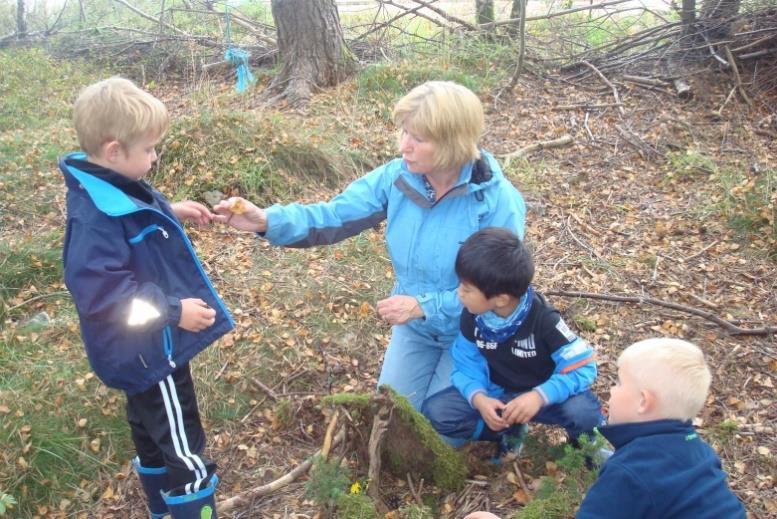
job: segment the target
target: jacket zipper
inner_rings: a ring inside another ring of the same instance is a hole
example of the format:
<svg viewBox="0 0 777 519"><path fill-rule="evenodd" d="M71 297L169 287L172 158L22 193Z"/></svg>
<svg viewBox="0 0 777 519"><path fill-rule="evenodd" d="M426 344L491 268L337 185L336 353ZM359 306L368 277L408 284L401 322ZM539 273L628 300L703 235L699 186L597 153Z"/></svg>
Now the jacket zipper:
<svg viewBox="0 0 777 519"><path fill-rule="evenodd" d="M173 344L171 328L168 324L162 331L163 336L162 337L164 352L170 366L174 369L177 367L175 362L172 360L173 348Z"/></svg>
<svg viewBox="0 0 777 519"><path fill-rule="evenodd" d="M146 227L138 234L129 239L128 242L133 245L139 243L149 234L153 232L161 232L161 233L165 239L169 238L168 232L161 226L157 224L153 224Z"/></svg>

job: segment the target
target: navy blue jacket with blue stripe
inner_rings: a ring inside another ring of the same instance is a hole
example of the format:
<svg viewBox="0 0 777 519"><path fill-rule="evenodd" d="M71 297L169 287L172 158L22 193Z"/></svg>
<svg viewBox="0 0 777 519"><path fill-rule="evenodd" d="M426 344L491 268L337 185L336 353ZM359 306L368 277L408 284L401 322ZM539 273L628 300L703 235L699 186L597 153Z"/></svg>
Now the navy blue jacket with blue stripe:
<svg viewBox="0 0 777 519"><path fill-rule="evenodd" d="M59 164L67 186L67 224L63 253L65 282L72 296L79 315L82 337L90 364L97 375L106 385L134 394L144 391L164 378L234 327L234 321L209 280L169 202L157 190L151 190L152 203L148 203L105 180L78 168L76 164L87 159L83 153L73 153L61 159ZM178 327L181 311L180 299L200 298L217 311L215 324L203 331L194 334ZM153 306L161 315L141 326L129 326L128 321L133 300L140 300Z"/></svg>
<svg viewBox="0 0 777 519"><path fill-rule="evenodd" d="M604 464L597 479L586 495L576 515L577 519L746 519L746 514L743 505L726 485L726 474L721 467L720 459L711 447L699 437L690 422L666 419L647 422L625 423L600 427L600 431L614 446L615 452Z"/></svg>

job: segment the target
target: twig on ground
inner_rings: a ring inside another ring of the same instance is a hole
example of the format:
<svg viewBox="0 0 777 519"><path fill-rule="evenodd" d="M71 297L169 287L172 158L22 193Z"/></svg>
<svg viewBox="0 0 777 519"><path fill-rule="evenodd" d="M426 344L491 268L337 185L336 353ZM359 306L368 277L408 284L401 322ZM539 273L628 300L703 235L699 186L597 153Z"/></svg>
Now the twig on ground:
<svg viewBox="0 0 777 519"><path fill-rule="evenodd" d="M283 476L267 484L248 490L230 498L220 501L217 506L220 514L230 511L238 507L247 505L257 498L266 495L270 494L294 481L300 476L306 473L312 465L315 458L322 453L320 449L295 468ZM339 444L345 439L345 429L343 428L334 438L332 444L334 446Z"/></svg>
<svg viewBox="0 0 777 519"><path fill-rule="evenodd" d="M274 401L278 401L278 397L274 390L267 386L259 380L252 378L251 381L252 385L259 389L265 393Z"/></svg>
<svg viewBox="0 0 777 519"><path fill-rule="evenodd" d="M614 99L618 105L619 113L620 111L621 116L625 115L625 111L622 105L617 88L610 82L598 68L589 62L584 60L582 63L590 68L609 86L612 91Z"/></svg>
<svg viewBox="0 0 777 519"><path fill-rule="evenodd" d="M697 258L703 254L708 250L713 247L718 243L718 240L715 240L709 244L696 253L682 260L685 264L686 263L693 259Z"/></svg>
<svg viewBox="0 0 777 519"><path fill-rule="evenodd" d="M650 304L676 310L698 316L715 323L733 335L771 336L777 334L777 326L766 326L758 328L742 328L707 311L697 308L644 296L632 296L608 294L604 294L576 291L554 290L546 290L543 294L554 296L583 298L642 304Z"/></svg>
<svg viewBox="0 0 777 519"><path fill-rule="evenodd" d="M520 158L530 153L544 149L562 147L571 144L573 141L572 135L566 134L561 137L551 140L538 142L512 152L502 155L501 157L504 161L505 167L509 166L511 160L515 158Z"/></svg>
<svg viewBox="0 0 777 519"><path fill-rule="evenodd" d="M582 103L577 104L563 105L558 105L550 108L554 111L565 110L573 110L580 109L589 110L616 107L621 106L617 103L606 103L598 104Z"/></svg>
<svg viewBox="0 0 777 519"><path fill-rule="evenodd" d="M421 498L420 491L421 486L424 479L420 479L419 488L417 491L415 488L410 473L406 473L407 482L411 493L414 499L418 505L423 505L423 502Z"/></svg>
<svg viewBox="0 0 777 519"><path fill-rule="evenodd" d="M6 308L6 312L10 312L35 301L45 298L58 296L65 295L69 295L69 291L59 291L43 294L38 295L24 301L7 309Z"/></svg>
<svg viewBox="0 0 777 519"><path fill-rule="evenodd" d="M514 470L522 490L526 493L527 497L531 495L530 491L526 483L517 461L513 461L513 466Z"/></svg>
<svg viewBox="0 0 777 519"><path fill-rule="evenodd" d="M742 97L748 105L748 106L752 108L753 104L746 92L742 83L737 64L731 51L728 45L724 46L724 50L735 79L736 86L737 86Z"/></svg>
<svg viewBox="0 0 777 519"><path fill-rule="evenodd" d="M333 413L327 428L324 439L323 445L321 449L321 456L326 460L332 445L334 431L338 421L339 413L339 409L336 408Z"/></svg>

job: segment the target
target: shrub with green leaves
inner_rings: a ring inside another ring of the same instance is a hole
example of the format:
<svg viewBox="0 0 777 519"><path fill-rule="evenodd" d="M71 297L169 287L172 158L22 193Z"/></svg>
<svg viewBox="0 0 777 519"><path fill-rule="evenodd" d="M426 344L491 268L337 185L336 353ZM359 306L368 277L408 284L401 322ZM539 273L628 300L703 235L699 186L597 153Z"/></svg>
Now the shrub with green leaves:
<svg viewBox="0 0 777 519"><path fill-rule="evenodd" d="M593 483L597 476L598 471L589 469L585 461L597 459L600 449L604 447L605 441L601 435L597 435L592 441L585 434L579 438L579 449L568 444L564 446L564 453L556 462L559 472L565 476L559 479L549 476L542 477L540 486L533 500L524 508L514 516L514 519L565 519L572 516L588 489Z"/></svg>
<svg viewBox="0 0 777 519"><path fill-rule="evenodd" d="M0 516L5 515L6 511L13 508L14 505L17 504L13 496L0 492Z"/></svg>
<svg viewBox="0 0 777 519"><path fill-rule="evenodd" d="M327 460L319 455L314 461L311 473L310 478L306 484L306 497L312 500L323 509L331 511L340 496L346 493L350 481L350 477L348 468L342 465L339 460Z"/></svg>
<svg viewBox="0 0 777 519"><path fill-rule="evenodd" d="M375 106L380 107L382 116L388 121L394 103L413 88L427 81L435 80L452 81L463 85L476 92L480 89L480 81L476 76L457 70L434 65L420 66L416 63L394 63L392 64L376 64L368 66L358 77L357 82L360 94L376 102Z"/></svg>

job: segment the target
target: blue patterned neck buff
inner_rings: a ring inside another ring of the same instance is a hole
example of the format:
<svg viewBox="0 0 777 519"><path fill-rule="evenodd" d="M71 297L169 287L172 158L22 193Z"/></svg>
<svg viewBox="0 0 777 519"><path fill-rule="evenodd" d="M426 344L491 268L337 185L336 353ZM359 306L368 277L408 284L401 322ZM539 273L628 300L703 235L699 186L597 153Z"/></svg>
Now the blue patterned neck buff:
<svg viewBox="0 0 777 519"><path fill-rule="evenodd" d="M480 334L486 341L499 343L504 341L514 335L517 329L521 326L528 315L532 305L534 290L532 286L530 285L514 311L507 317L502 317L492 311L486 312L475 317L475 322Z"/></svg>

